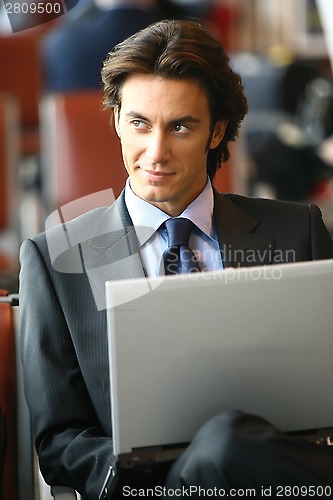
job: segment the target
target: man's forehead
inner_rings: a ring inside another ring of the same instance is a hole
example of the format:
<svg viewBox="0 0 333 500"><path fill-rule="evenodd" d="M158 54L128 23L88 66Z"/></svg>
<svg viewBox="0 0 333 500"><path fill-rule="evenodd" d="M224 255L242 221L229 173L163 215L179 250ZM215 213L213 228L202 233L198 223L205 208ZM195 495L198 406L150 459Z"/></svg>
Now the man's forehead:
<svg viewBox="0 0 333 500"><path fill-rule="evenodd" d="M187 113L185 109L191 110L194 108L203 108L206 112L208 104L208 98L205 91L202 88L195 80L163 78L157 75L136 74L129 76L122 87L121 98L121 106L127 108L127 112L135 111L139 113L148 112L148 106L161 103L168 107L170 111L175 112L180 107L184 110L180 113L193 115L193 112Z"/></svg>
<svg viewBox="0 0 333 500"><path fill-rule="evenodd" d="M163 94L164 91L168 96L173 89L177 93L182 92L187 93L189 88L193 92L202 94L206 96L206 92L200 82L193 78L170 78L152 74L134 73L126 78L122 86L122 94L136 91L141 92L145 91L150 97L153 91ZM187 94L189 98L191 96Z"/></svg>

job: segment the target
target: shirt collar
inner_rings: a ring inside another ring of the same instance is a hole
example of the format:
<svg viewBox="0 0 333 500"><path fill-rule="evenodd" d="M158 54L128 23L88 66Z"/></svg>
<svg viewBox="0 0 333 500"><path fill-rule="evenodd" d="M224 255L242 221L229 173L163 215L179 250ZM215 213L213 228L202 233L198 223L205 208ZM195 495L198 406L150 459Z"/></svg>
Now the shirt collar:
<svg viewBox="0 0 333 500"><path fill-rule="evenodd" d="M130 179L128 178L126 182L125 191L125 202L130 216L136 231L140 246L144 245L148 240L157 230L169 217L168 215L156 207L137 196L132 190L130 184Z"/></svg>
<svg viewBox="0 0 333 500"><path fill-rule="evenodd" d="M203 190L199 195L184 211L180 216L185 217L189 219L209 238L214 239L213 234L213 225L212 220L214 204L214 199L212 185L209 177L205 186Z"/></svg>
<svg viewBox="0 0 333 500"><path fill-rule="evenodd" d="M125 191L125 202L130 216L137 233L139 244L141 246L145 244L149 239L170 216L155 206L138 197L132 190L129 177L126 182ZM184 211L179 217L184 217L189 219L208 237L214 240L212 224L212 219L214 203L213 190L209 177L203 190L198 196Z"/></svg>

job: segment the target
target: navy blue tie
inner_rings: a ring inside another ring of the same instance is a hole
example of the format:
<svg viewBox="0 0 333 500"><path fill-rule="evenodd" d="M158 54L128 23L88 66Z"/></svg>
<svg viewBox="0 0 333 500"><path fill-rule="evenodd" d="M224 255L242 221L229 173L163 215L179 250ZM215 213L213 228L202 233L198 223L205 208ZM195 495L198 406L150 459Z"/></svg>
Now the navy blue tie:
<svg viewBox="0 0 333 500"><path fill-rule="evenodd" d="M162 261L163 259L165 275L180 274L201 271L197 260L193 252L189 246L189 240L191 232L193 228L193 224L189 219L183 218L170 218L164 224L168 234L168 239L169 245L163 254Z"/></svg>

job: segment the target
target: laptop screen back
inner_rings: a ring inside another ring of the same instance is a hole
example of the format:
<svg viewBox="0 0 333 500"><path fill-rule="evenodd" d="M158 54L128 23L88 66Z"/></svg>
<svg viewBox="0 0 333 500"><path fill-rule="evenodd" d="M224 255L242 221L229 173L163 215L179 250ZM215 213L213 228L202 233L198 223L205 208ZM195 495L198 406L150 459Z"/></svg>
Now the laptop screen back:
<svg viewBox="0 0 333 500"><path fill-rule="evenodd" d="M207 419L224 410L235 409L260 415L286 431L323 428L333 426L333 400L330 396L330 389L333 378L333 260L274 266L236 269L159 278L112 281L106 283L113 436L116 455L129 452L134 448L188 442Z"/></svg>

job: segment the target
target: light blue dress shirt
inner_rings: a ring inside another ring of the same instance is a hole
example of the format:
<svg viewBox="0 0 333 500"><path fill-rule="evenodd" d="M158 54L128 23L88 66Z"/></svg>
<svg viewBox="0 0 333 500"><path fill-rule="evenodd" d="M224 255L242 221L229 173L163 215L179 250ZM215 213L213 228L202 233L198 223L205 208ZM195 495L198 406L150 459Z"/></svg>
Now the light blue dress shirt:
<svg viewBox="0 0 333 500"><path fill-rule="evenodd" d="M125 202L137 234L142 261L145 269L146 275L150 277L161 275L161 261L163 253L168 246L167 233L165 229L158 229L170 216L153 205L138 197L132 190L130 186L130 181L128 178L125 189ZM205 187L198 197L178 216L190 219L195 226L190 237L189 245L195 254L202 271L208 271L219 270L223 268L219 245L217 240L212 222L214 203L212 186L209 178Z"/></svg>

